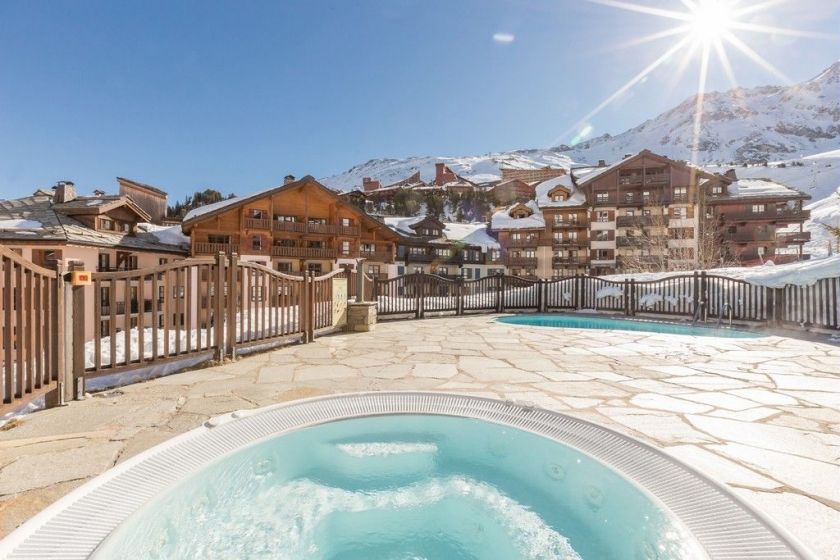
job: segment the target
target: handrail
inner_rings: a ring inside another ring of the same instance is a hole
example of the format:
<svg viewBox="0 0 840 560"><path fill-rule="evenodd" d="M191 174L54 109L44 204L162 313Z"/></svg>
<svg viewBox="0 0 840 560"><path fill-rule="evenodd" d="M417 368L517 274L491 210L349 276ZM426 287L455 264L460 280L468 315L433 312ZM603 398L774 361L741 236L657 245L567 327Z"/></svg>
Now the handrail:
<svg viewBox="0 0 840 560"><path fill-rule="evenodd" d="M148 276L166 272L170 270L186 268L196 266L216 264L216 259L212 257L192 257L186 259L178 260L148 268L110 272L93 272L92 279L105 281Z"/></svg>
<svg viewBox="0 0 840 560"><path fill-rule="evenodd" d="M1 245L0 246L0 257L8 258L17 264L35 273L52 278L56 278L56 271L38 265L28 260L17 253Z"/></svg>

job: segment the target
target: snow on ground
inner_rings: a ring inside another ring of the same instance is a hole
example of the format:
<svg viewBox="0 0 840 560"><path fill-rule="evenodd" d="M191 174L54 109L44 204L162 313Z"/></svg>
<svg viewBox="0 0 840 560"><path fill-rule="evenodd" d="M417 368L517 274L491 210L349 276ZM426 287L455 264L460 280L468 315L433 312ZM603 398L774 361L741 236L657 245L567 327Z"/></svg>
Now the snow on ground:
<svg viewBox="0 0 840 560"><path fill-rule="evenodd" d="M774 288L779 288L788 284L806 286L815 284L820 279L827 278L840 277L840 254L831 257L815 258L810 260L778 265L769 262L762 266L746 267L726 267L706 270L707 273L747 281L754 284ZM689 271L674 271L672 272L662 272L640 273L608 275L600 278L619 281L626 279L634 279L638 281L657 280L674 276L693 273Z"/></svg>

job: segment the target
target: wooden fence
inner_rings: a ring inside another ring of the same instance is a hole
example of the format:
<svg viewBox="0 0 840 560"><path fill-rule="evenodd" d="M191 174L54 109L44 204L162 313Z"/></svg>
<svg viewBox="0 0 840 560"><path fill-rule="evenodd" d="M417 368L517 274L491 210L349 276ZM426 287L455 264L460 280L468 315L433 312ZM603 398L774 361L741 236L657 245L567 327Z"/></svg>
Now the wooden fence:
<svg viewBox="0 0 840 560"><path fill-rule="evenodd" d="M59 270L47 269L33 264L5 247L0 246L0 330L0 385L2 397L0 412L12 408L15 404L45 393L55 387L63 369L64 351L64 332L63 315L57 313L63 304Z"/></svg>
<svg viewBox="0 0 840 560"><path fill-rule="evenodd" d="M385 317L413 315L419 319L427 314L521 311L549 312L567 310L609 311L626 315L649 314L687 317L699 320L762 322L776 326L797 325L827 329L839 329L838 310L840 306L840 278L824 279L810 287L790 286L775 289L753 284L746 281L702 272L696 272L647 281L626 280L618 281L588 276L575 276L543 280L537 280L505 275L495 275L475 280L453 279L425 273L410 274L385 280L372 280L373 300L377 302L378 314Z"/></svg>

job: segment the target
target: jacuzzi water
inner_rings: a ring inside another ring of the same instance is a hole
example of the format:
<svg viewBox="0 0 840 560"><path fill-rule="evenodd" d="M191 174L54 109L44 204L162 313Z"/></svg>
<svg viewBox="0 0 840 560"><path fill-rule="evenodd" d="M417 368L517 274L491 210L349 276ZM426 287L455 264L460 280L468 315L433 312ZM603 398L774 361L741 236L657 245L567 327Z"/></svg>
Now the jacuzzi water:
<svg viewBox="0 0 840 560"><path fill-rule="evenodd" d="M94 558L206 559L361 560L673 559L706 558L700 546L681 524L645 492L603 464L574 449L538 435L481 420L435 415L386 415L343 420L301 429L268 439L218 460L149 502L117 528L96 551Z"/></svg>
<svg viewBox="0 0 840 560"><path fill-rule="evenodd" d="M647 320L632 320L603 317L544 314L524 314L518 315L497 318L498 322L520 325L548 327L560 327L582 329L596 329L638 331L671 334L733 338L757 338L763 336L757 333L726 328L717 328L687 325Z"/></svg>

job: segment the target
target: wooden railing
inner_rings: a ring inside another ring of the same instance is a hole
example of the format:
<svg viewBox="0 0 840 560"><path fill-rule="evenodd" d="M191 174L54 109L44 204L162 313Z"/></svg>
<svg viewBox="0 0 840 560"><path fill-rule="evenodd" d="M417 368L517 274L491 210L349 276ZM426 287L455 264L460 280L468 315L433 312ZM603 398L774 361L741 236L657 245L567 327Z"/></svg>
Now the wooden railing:
<svg viewBox="0 0 840 560"><path fill-rule="evenodd" d="M278 246L277 246L273 246L271 252L272 256L283 257L309 258L328 259L336 258L337 252L335 248L325 247L321 248L315 247Z"/></svg>
<svg viewBox="0 0 840 560"><path fill-rule="evenodd" d="M840 329L840 278L824 279L809 287L789 286L773 289L740 280L702 272L680 274L653 281L615 280L581 275L539 280L503 275L495 275L472 281L445 278L435 275L420 273L373 281L373 297L377 304L379 314L384 316L413 315L418 318L432 312L453 312L457 314L479 311L535 310L542 312L569 309L616 312L631 316L642 314L672 315L714 322L730 319L781 326L794 324L825 329Z"/></svg>
<svg viewBox="0 0 840 560"><path fill-rule="evenodd" d="M238 251L238 244L226 244L203 242L196 242L194 245L194 253L200 255L214 255L220 252L228 254L231 254Z"/></svg>
<svg viewBox="0 0 840 560"><path fill-rule="evenodd" d="M246 229L261 229L272 230L272 221L268 219L249 218L245 218L245 225Z"/></svg>
<svg viewBox="0 0 840 560"><path fill-rule="evenodd" d="M58 311L63 309L63 280L59 270L52 270L35 265L7 248L0 246L0 335L0 393L2 397L0 413L13 409L30 399L43 394L55 387L63 371L64 351L64 315Z"/></svg>

